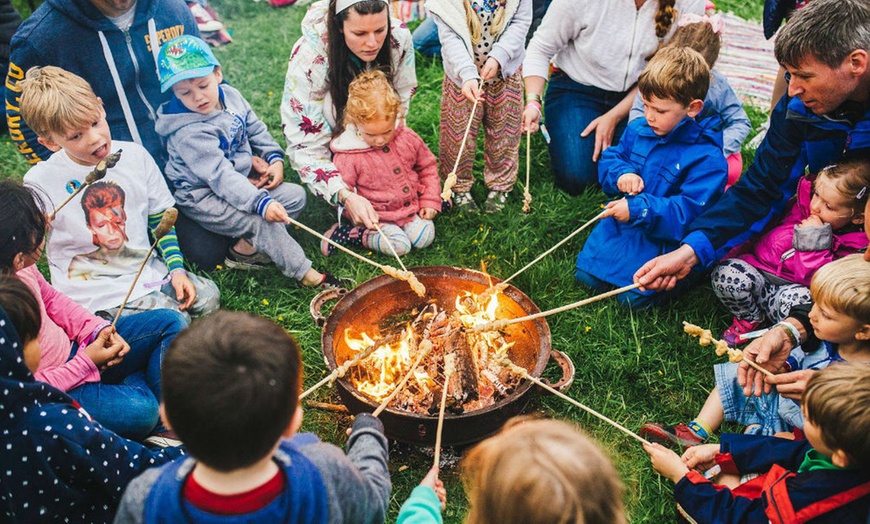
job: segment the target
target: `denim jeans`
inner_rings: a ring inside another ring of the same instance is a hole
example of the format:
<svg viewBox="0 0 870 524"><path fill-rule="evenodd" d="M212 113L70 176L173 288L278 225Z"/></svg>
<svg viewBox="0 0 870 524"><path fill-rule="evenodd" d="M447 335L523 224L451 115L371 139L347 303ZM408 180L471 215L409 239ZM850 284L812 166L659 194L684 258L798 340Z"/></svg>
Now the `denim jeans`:
<svg viewBox="0 0 870 524"><path fill-rule="evenodd" d="M106 427L124 437L135 440L141 440L154 430L159 420L158 412L160 397L160 375L162 360L171 341L187 324L182 315L176 311L165 309L158 309L120 318L116 326L118 334L130 345L130 350L119 363L102 371L100 382L83 384L68 392L92 417Z"/></svg>
<svg viewBox="0 0 870 524"><path fill-rule="evenodd" d="M636 289L617 294L616 299L619 304L640 311L661 305L678 296L692 287L701 279L703 274L699 272L691 272L688 276L679 281L673 290L653 293L643 293ZM588 287L599 294L612 290L615 286L579 268L575 268L575 278L579 283Z"/></svg>
<svg viewBox="0 0 870 524"><path fill-rule="evenodd" d="M441 56L441 45L436 24L432 18L428 17L412 32L412 37L415 50L419 51L424 57L431 58L436 58Z"/></svg>
<svg viewBox="0 0 870 524"><path fill-rule="evenodd" d="M584 137L579 136L591 121L607 112L624 99L626 93L612 92L577 83L561 72L554 72L551 77L546 92L544 109L546 118L546 125L552 138L549 147L550 159L557 187L572 195L577 195L589 185L598 183L597 162L592 161L595 144L595 133ZM627 123L625 119L617 126L611 144L617 144Z"/></svg>

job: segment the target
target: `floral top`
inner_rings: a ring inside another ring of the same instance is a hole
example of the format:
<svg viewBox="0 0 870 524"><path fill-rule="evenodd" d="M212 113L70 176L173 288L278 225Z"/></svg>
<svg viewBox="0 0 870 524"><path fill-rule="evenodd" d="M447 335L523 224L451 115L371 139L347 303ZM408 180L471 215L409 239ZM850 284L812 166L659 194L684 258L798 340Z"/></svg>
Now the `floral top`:
<svg viewBox="0 0 870 524"><path fill-rule="evenodd" d="M311 5L301 25L302 36L293 47L289 61L281 107L282 125L287 144L286 156L292 166L299 174L300 178L315 195L335 204L338 192L346 187L334 165L329 147L336 121L328 84L327 41L326 19L329 1L321 0ZM399 94L405 114L408 110L410 99L417 86L413 43L409 30L396 19L391 19L392 36L389 44L392 52L393 86Z"/></svg>

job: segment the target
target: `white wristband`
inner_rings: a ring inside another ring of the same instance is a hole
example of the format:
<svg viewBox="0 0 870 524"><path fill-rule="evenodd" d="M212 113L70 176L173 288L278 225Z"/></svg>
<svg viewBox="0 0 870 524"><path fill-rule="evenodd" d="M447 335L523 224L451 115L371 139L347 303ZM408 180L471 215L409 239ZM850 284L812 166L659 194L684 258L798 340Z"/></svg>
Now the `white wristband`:
<svg viewBox="0 0 870 524"><path fill-rule="evenodd" d="M774 327L780 326L784 328L789 336L789 338L793 344L793 348L799 346L801 341L800 333L796 327L790 323L786 321L781 321L774 325Z"/></svg>

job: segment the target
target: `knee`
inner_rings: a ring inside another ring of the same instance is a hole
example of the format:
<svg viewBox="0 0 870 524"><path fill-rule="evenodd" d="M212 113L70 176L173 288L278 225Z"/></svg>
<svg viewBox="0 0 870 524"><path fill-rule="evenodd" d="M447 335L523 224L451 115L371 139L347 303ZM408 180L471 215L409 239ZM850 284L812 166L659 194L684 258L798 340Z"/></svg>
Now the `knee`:
<svg viewBox="0 0 870 524"><path fill-rule="evenodd" d="M147 312L151 317L149 320L149 324L156 327L162 334L174 336L188 326L189 322L185 316L178 311L171 309L157 309Z"/></svg>
<svg viewBox="0 0 870 524"><path fill-rule="evenodd" d="M617 301L620 305L628 307L636 311L640 311L649 309L659 304L661 297L657 294L653 294L647 295L632 291L628 291L617 295Z"/></svg>
<svg viewBox="0 0 870 524"><path fill-rule="evenodd" d="M411 243L415 249L421 249L429 246L433 243L435 236L435 232L434 223L430 220L423 220L421 227L420 227L410 235Z"/></svg>
<svg viewBox="0 0 870 524"><path fill-rule="evenodd" d="M301 185L285 182L273 191L277 193L275 197L285 208L288 214L300 213L305 207L307 203L307 194L305 189Z"/></svg>
<svg viewBox="0 0 870 524"><path fill-rule="evenodd" d="M591 151L589 154L590 160L586 161L582 158L583 154L571 155L555 154L551 154L551 164L554 176L556 186L572 196L576 196L583 192L587 187L598 183L597 163L591 162Z"/></svg>
<svg viewBox="0 0 870 524"><path fill-rule="evenodd" d="M606 283L582 269L577 267L574 274L576 281L580 284L590 288L596 292L603 292L607 290L608 286Z"/></svg>
<svg viewBox="0 0 870 524"><path fill-rule="evenodd" d="M386 242L390 242L397 255L402 256L408 254L411 250L411 241L405 234L388 234L385 239L384 235L378 235L378 244L377 249L384 253L390 253L390 247L386 245Z"/></svg>

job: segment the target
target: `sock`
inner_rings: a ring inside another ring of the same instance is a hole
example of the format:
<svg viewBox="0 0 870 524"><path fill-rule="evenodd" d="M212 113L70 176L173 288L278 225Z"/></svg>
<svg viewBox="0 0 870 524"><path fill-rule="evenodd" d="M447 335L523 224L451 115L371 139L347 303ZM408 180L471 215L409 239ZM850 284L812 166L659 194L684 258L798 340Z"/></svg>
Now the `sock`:
<svg viewBox="0 0 870 524"><path fill-rule="evenodd" d="M707 424L696 419L688 423L687 426L699 437L705 440L709 437L712 430Z"/></svg>

